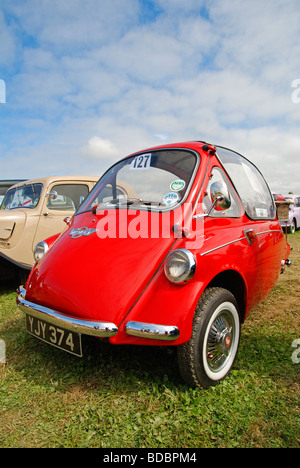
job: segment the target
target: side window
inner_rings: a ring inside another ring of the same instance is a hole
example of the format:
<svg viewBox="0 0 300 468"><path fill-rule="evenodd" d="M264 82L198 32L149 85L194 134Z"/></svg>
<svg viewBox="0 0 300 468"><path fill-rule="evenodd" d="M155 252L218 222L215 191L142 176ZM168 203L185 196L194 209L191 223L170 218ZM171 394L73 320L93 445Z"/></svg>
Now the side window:
<svg viewBox="0 0 300 468"><path fill-rule="evenodd" d="M274 219L276 212L274 200L267 184L265 180L257 168L245 158L239 154L224 148L217 147L217 156L231 180L237 191L241 199L245 211L250 218L255 219Z"/></svg>
<svg viewBox="0 0 300 468"><path fill-rule="evenodd" d="M89 193L89 189L87 185L81 184L59 184L52 187L51 192L48 198L47 203L47 208L52 210L59 211L75 211L78 207L82 201L87 195Z"/></svg>
<svg viewBox="0 0 300 468"><path fill-rule="evenodd" d="M220 211L213 210L210 215L216 217L237 217L241 216L241 210L236 193L234 191L229 181L224 173L220 168L214 167L211 172L211 176L208 184L206 190L206 194L203 200L203 209L206 213L210 207L212 203L210 195L210 191L211 185L215 182L222 182L226 184L231 200L231 205L229 209Z"/></svg>

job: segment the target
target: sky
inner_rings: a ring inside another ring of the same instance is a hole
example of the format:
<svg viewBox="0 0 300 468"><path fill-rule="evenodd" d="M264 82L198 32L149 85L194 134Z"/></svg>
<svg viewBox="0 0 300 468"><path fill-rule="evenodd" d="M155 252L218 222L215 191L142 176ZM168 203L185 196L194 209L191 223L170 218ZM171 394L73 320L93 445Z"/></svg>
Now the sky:
<svg viewBox="0 0 300 468"><path fill-rule="evenodd" d="M31 178L53 175L90 174L99 176L112 164L128 154L156 145L194 140L201 140L230 148L244 155L258 166L275 193L300 192L300 0L0 0L0 179Z"/></svg>

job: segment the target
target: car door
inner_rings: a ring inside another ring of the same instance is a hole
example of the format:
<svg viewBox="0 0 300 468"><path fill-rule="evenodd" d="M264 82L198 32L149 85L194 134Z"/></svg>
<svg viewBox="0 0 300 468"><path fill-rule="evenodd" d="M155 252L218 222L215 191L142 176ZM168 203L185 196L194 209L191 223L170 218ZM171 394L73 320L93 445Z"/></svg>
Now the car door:
<svg viewBox="0 0 300 468"><path fill-rule="evenodd" d="M33 244L33 248L40 241L63 231L65 227L64 219L67 217L71 217L82 201L87 195L90 189L88 182L64 181L50 183L43 203L43 207L41 214Z"/></svg>
<svg viewBox="0 0 300 468"><path fill-rule="evenodd" d="M249 284L249 296L254 303L258 303L261 296L261 286L263 279L263 273L262 268L257 266L263 264L263 254L258 241L254 236L254 242L250 242L250 235L256 231L255 223L251 222L246 216L239 196L222 167L218 167L215 162L209 170L209 180L205 190L205 194L202 204L204 213L208 212L212 203L210 194L212 186L216 183L220 182L224 184L230 197L231 205L229 209L223 210L213 209L210 214L203 223L198 222L199 226L203 226L204 242L201 252L202 259L208 258L208 264L204 267L213 271L210 275L212 277L219 273L213 269L238 271L243 275L247 284ZM246 232L249 233L249 242L246 238Z"/></svg>
<svg viewBox="0 0 300 468"><path fill-rule="evenodd" d="M257 285L259 300L266 296L276 281L281 267L281 261L284 257L284 252L285 248L283 232L276 218L276 210L274 200L266 182L259 170L249 161L241 155L232 151L222 148L218 148L218 158L225 169L235 188L241 199L246 214L244 232L251 231L255 240L253 244L256 248L254 260L254 264L260 279ZM250 244L250 252L252 248Z"/></svg>

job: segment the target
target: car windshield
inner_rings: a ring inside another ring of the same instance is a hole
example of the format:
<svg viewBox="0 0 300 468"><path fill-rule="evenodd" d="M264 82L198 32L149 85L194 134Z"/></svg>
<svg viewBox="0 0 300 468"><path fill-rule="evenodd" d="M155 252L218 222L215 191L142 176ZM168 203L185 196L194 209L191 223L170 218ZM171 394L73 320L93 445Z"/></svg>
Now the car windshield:
<svg viewBox="0 0 300 468"><path fill-rule="evenodd" d="M142 207L148 207L161 210L172 209L180 204L188 193L188 189L193 177L198 158L195 153L185 150L171 150L157 150L152 152L144 153L127 158L114 165L99 181L85 201L80 207L77 213L80 213L94 209L103 209L119 207L127 207L132 205Z"/></svg>
<svg viewBox="0 0 300 468"><path fill-rule="evenodd" d="M42 189L42 184L28 184L30 185L25 185L8 190L2 202L0 210L10 210L22 207L23 208L27 208L31 209L36 207L39 201Z"/></svg>

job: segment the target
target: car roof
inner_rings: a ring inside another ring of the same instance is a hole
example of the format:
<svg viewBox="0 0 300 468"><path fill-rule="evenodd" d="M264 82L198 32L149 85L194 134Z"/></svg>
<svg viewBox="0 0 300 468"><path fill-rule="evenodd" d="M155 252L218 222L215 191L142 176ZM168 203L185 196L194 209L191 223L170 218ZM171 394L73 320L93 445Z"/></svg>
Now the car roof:
<svg viewBox="0 0 300 468"><path fill-rule="evenodd" d="M29 185L39 183L46 185L53 182L67 182L71 181L78 182L76 181L85 182L91 181L96 182L99 180L100 176L82 176L72 175L70 176L51 176L32 179L29 179L15 184L13 187L17 187L25 185Z"/></svg>

